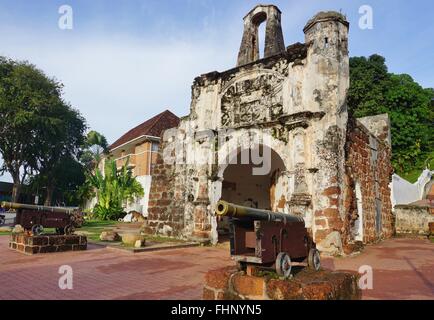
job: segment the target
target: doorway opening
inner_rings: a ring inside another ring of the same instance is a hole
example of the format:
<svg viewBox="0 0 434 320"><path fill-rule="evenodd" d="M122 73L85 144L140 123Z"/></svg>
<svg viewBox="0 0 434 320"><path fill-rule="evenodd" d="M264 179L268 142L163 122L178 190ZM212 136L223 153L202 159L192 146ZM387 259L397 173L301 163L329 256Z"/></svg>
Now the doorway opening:
<svg viewBox="0 0 434 320"><path fill-rule="evenodd" d="M272 149L266 146L260 145L257 149L239 150L226 167L223 172L221 199L228 202L243 206L261 209L283 212L286 204L287 185L286 170L284 163L280 156ZM219 219L217 226L217 230L219 235L219 239L225 239L230 231L229 219L225 217ZM258 153L263 155L263 163L258 165L252 162L252 152ZM247 152L250 154L248 164L247 161L241 162ZM255 169L261 168L261 174L255 173Z"/></svg>

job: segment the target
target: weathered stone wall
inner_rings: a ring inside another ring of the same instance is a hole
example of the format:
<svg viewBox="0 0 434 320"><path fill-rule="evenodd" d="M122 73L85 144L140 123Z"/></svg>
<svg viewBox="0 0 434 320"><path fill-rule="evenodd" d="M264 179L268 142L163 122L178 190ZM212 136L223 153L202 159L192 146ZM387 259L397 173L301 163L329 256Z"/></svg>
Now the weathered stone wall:
<svg viewBox="0 0 434 320"><path fill-rule="evenodd" d="M275 186L279 197L269 207L276 207L283 212L303 213L307 225L315 235L317 228L313 221L313 211L323 211L331 207L326 194L332 187L339 190L344 162L344 141L347 117L345 99L349 83L347 42L348 25L338 13L329 13L309 22L305 29L306 45L298 44L288 47L286 52L220 73L214 72L196 78L192 88L192 99L190 115L182 120L178 131L172 139L173 149L184 148L183 153L186 157L186 164L171 167L170 174L161 162L155 168L149 206L149 226L155 233L166 233L170 229L172 235L184 234L187 229L196 233L202 231L210 236L209 226L213 224L212 207L221 195L223 172L227 165L220 161L239 148L252 149L251 142L242 140L247 136L256 134L271 137L264 144L277 153L284 163L285 170ZM201 132L220 132L230 130L231 141L215 141L216 137L201 136ZM186 213L182 224L182 211L193 212L193 218ZM174 196L178 187L181 199ZM159 177L163 171L171 177Z"/></svg>
<svg viewBox="0 0 434 320"><path fill-rule="evenodd" d="M370 132L381 141L385 142L386 144L391 145L391 134L390 127L391 129L390 120L388 114L379 114L379 115L363 117L357 119L363 126L367 128L369 132Z"/></svg>
<svg viewBox="0 0 434 320"><path fill-rule="evenodd" d="M407 234L410 235L430 235L430 228L429 224L434 222L434 215L430 213L430 207L426 207L413 205L398 205L394 207L396 233L403 235Z"/></svg>
<svg viewBox="0 0 434 320"><path fill-rule="evenodd" d="M175 172L178 171L175 165L167 164L164 162L162 153L160 153L152 169L152 182L149 196L148 209L148 217L146 231L153 234L157 232L166 236L183 237L184 225L184 209L185 205L184 196L184 189L180 190L180 186L183 182L182 179L183 177L180 173L175 176ZM164 148L164 142L161 146L160 151Z"/></svg>
<svg viewBox="0 0 434 320"><path fill-rule="evenodd" d="M353 232L355 221L361 217L363 225L363 243L370 243L380 239L392 236L394 228L393 225L393 217L391 207L389 184L391 180L392 168L390 160L391 156L391 150L390 145L380 140L371 133L356 119L351 119L348 123L346 150L346 173L345 186L344 207L346 214L345 226L343 231L344 245L348 245L355 240ZM361 199L357 199L355 192L356 184L359 184L361 192ZM358 209L357 200L361 205Z"/></svg>
<svg viewBox="0 0 434 320"><path fill-rule="evenodd" d="M320 251L335 254L342 253L343 242L348 242L352 211L350 207L354 181L359 179L366 198L366 243L376 239L373 204L376 198L382 203L382 237L391 234L390 199L386 182L390 173L390 152L382 141L369 134L368 130L364 133L349 133L346 97L349 85L348 33L349 24L341 14L334 12L323 12L311 19L304 28L305 44L298 43L288 47L284 52L245 64L224 72L212 72L196 78L192 87L192 98L189 115L182 119L177 131L167 131L160 152L173 157L171 164L161 158L155 168L149 204L149 232L216 241L217 222L213 210L214 205L221 198L228 183L236 186L237 181L226 181L224 174L230 158L243 150L252 150L258 147L250 138L259 136L263 138L260 146L273 150L273 157L281 162L277 170L267 173L270 203L266 205L266 197L260 194L262 209L270 208L282 212L302 215ZM372 144L378 145L373 161ZM263 190L264 184L248 190ZM353 166L355 171L349 175L347 168ZM238 201L244 200L238 189ZM272 18L280 19L280 12ZM378 193L374 191L378 179ZM352 145L347 141L358 139ZM279 29L281 25L274 23L274 27ZM269 10L276 12L272 5ZM249 198L256 198L254 193Z"/></svg>
<svg viewBox="0 0 434 320"><path fill-rule="evenodd" d="M203 300L310 300L357 300L361 299L361 291L358 286L359 275L353 272L311 271L306 270L302 271L293 278L289 280L282 280L269 277L250 276L236 270L236 268L229 267L210 271L205 276L205 283L203 293Z"/></svg>

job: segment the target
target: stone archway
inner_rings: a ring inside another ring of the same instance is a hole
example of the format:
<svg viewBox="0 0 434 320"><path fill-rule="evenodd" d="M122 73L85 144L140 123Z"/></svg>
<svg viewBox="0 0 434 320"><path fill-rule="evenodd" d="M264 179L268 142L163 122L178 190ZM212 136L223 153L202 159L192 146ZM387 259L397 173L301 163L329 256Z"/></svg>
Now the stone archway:
<svg viewBox="0 0 434 320"><path fill-rule="evenodd" d="M260 145L253 149L243 149L239 148L233 153L228 164L222 166L220 172L221 190L220 199L240 205L262 209L284 212L286 204L286 196L288 193L288 180L286 168L284 162L277 152L268 146ZM220 219L216 225L219 236L225 235L229 232L227 219ZM269 154L269 158L264 156L264 163L259 164L255 164L250 155L258 152L263 155ZM261 167L262 165L262 170L254 170Z"/></svg>

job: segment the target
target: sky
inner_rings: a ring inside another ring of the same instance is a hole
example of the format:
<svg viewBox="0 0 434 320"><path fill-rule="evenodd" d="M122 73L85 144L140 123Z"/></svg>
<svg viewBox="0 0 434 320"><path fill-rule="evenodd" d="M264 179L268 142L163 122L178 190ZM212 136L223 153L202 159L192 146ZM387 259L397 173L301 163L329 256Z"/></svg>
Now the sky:
<svg viewBox="0 0 434 320"><path fill-rule="evenodd" d="M193 79L197 76L214 70L223 71L235 66L243 29L242 17L259 2L247 0L25 0L0 0L0 54L14 59L29 61L64 84L64 98L86 118L88 127L105 135L110 143L138 124L167 109L180 116L188 115ZM434 87L434 1L428 0L302 0L275 0L269 2L278 6L282 12L282 26L286 45L304 41L303 26L317 11L332 10L339 11L346 15L350 23L349 47L351 56L367 56L376 53L384 56L390 72L409 74L424 87ZM362 29L358 25L362 15L358 9L363 5L370 5L373 15L373 29ZM59 20L64 15L58 11L63 4L72 7L72 29L59 29ZM0 181L10 181L10 176L0 176Z"/></svg>

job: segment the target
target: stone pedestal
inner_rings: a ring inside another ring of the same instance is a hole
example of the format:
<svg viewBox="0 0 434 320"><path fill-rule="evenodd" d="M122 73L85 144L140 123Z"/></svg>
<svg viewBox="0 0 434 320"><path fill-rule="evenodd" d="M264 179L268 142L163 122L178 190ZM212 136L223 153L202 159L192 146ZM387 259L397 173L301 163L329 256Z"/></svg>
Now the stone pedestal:
<svg viewBox="0 0 434 320"><path fill-rule="evenodd" d="M234 267L227 267L207 272L205 279L205 283L203 293L203 300L236 300L240 299L257 300L357 300L361 299L361 291L358 286L358 281L359 277L358 273L346 271L318 271L304 270L295 275L292 279L287 280L283 280L270 276L251 276L239 271Z"/></svg>
<svg viewBox="0 0 434 320"><path fill-rule="evenodd" d="M62 252L69 251L78 251L87 249L87 237L79 235L46 235L32 236L22 233L18 234L12 234L9 243L9 248L18 252L30 255L42 253Z"/></svg>

